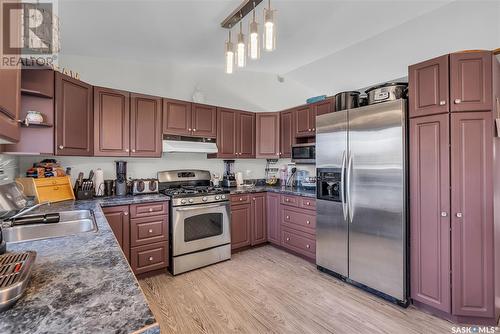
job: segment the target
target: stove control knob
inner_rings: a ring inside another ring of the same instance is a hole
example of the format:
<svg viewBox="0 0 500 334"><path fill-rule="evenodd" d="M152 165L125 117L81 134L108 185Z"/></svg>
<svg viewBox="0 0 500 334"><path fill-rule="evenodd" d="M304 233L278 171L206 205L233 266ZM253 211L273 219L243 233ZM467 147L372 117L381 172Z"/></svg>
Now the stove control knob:
<svg viewBox="0 0 500 334"><path fill-rule="evenodd" d="M203 197L202 200L203 201L205 202L209 199L207 197Z"/></svg>
<svg viewBox="0 0 500 334"><path fill-rule="evenodd" d="M216 195L215 198L215 200L219 200L221 197L218 195Z"/></svg>
<svg viewBox="0 0 500 334"><path fill-rule="evenodd" d="M222 199L226 199L226 196L225 195L221 195L220 199L221 198Z"/></svg>
<svg viewBox="0 0 500 334"><path fill-rule="evenodd" d="M186 200L184 199L182 199L181 202L181 204L186 204Z"/></svg>
<svg viewBox="0 0 500 334"><path fill-rule="evenodd" d="M190 202L188 203L193 203L193 199L190 198L188 201Z"/></svg>

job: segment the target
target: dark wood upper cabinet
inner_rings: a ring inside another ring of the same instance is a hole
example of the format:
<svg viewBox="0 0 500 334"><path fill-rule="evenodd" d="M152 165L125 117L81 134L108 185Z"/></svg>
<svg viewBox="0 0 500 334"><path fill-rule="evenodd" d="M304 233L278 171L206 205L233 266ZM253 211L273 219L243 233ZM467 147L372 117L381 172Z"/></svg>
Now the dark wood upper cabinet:
<svg viewBox="0 0 500 334"><path fill-rule="evenodd" d="M484 317L493 318L495 314L494 261L493 238L494 234L493 213L493 121L491 112L470 112L466 113L451 113L451 180L452 184L451 201L451 233L452 304L452 314L460 316Z"/></svg>
<svg viewBox="0 0 500 334"><path fill-rule="evenodd" d="M237 142L237 158L255 158L255 113L239 111L237 114L237 130L236 134Z"/></svg>
<svg viewBox="0 0 500 334"><path fill-rule="evenodd" d="M287 110L289 111L284 111L280 113L280 158L291 158L291 154L292 150L291 148L294 141L295 134L294 129L294 114L293 110Z"/></svg>
<svg viewBox="0 0 500 334"><path fill-rule="evenodd" d="M192 106L192 136L208 138L215 138L217 135L217 108L213 106L193 103Z"/></svg>
<svg viewBox="0 0 500 334"><path fill-rule="evenodd" d="M192 104L189 102L177 100L169 99L163 99L163 134L176 135L191 136L192 132L192 111Z"/></svg>
<svg viewBox="0 0 500 334"><path fill-rule="evenodd" d="M256 158L280 158L280 114L275 112L269 113L256 113Z"/></svg>
<svg viewBox="0 0 500 334"><path fill-rule="evenodd" d="M94 147L93 136L94 136L93 109L93 91L92 86L81 81L72 78L56 71L55 78L55 149L56 155L83 156L92 156Z"/></svg>
<svg viewBox="0 0 500 334"><path fill-rule="evenodd" d="M312 106L308 105L304 105L295 109L295 126L296 124L295 135L297 137L304 137L311 136L312 130L313 132L312 118L311 114L313 110Z"/></svg>
<svg viewBox="0 0 500 334"><path fill-rule="evenodd" d="M210 157L227 158L235 158L237 151L236 152L237 147L236 132L237 126L238 112L235 110L224 108L217 108L217 137L218 153L214 155L210 155Z"/></svg>
<svg viewBox="0 0 500 334"><path fill-rule="evenodd" d="M130 262L130 229L129 206L115 206L113 207L109 207L103 208L103 212L107 221L111 228L120 246L128 261Z"/></svg>
<svg viewBox="0 0 500 334"><path fill-rule="evenodd" d="M129 142L130 138L130 93L128 92L99 87L94 87L94 156L129 156L130 148Z"/></svg>
<svg viewBox="0 0 500 334"><path fill-rule="evenodd" d="M162 107L162 98L138 94L132 93L130 100L131 101L130 112L131 117L130 122L130 156L145 157L161 157L162 151L162 131L161 127Z"/></svg>
<svg viewBox="0 0 500 334"><path fill-rule="evenodd" d="M450 263L450 209L449 114L440 114L410 119L410 180L411 246L410 250L411 258L411 296L414 300L431 306L441 311L450 312L451 308Z"/></svg>
<svg viewBox="0 0 500 334"><path fill-rule="evenodd" d="M236 249L251 245L251 222L252 218L251 205L249 204L239 205L231 206L231 249Z"/></svg>
<svg viewBox="0 0 500 334"><path fill-rule="evenodd" d="M251 219L252 223L251 230L251 245L256 245L261 244L267 242L267 225L266 202L266 193L256 193L252 194L251 211L252 215Z"/></svg>
<svg viewBox="0 0 500 334"><path fill-rule="evenodd" d="M268 192L266 195L266 211L267 215L266 219L267 227L267 237L269 242L279 245L281 244L280 219L280 205L281 197L279 193Z"/></svg>
<svg viewBox="0 0 500 334"><path fill-rule="evenodd" d="M0 143L11 142L15 142L19 141L20 130L18 121L21 107L20 105L21 71L20 69L0 69Z"/></svg>
<svg viewBox="0 0 500 334"><path fill-rule="evenodd" d="M409 67L409 111L410 117L415 117L434 114L445 113L449 112L449 56L445 55L410 66Z"/></svg>
<svg viewBox="0 0 500 334"><path fill-rule="evenodd" d="M329 97L322 101L318 102L314 104L313 103L313 107L314 113L311 113L315 116L319 116L325 114L330 113L335 111L335 102L334 97ZM316 128L315 123L315 119L313 120L314 128Z"/></svg>
<svg viewBox="0 0 500 334"><path fill-rule="evenodd" d="M450 70L451 112L470 111L484 111L492 109L492 53L488 51L482 52L465 52L455 53L450 55Z"/></svg>
<svg viewBox="0 0 500 334"><path fill-rule="evenodd" d="M47 82L53 82L54 78L54 71L51 69L26 69L22 70L21 77L22 86L21 88L21 92L30 95L42 97L50 98L54 97L54 85L48 85ZM55 72L59 74L59 72Z"/></svg>

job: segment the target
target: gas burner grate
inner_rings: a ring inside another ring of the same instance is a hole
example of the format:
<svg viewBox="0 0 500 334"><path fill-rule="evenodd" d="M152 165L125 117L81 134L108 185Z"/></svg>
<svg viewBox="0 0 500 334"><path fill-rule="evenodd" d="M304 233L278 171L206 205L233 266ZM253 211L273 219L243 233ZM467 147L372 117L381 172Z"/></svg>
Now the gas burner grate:
<svg viewBox="0 0 500 334"><path fill-rule="evenodd" d="M18 299L19 299L25 290L31 273L31 268L36 257L36 252L31 251L20 253L7 253L0 256L0 311L9 307Z"/></svg>

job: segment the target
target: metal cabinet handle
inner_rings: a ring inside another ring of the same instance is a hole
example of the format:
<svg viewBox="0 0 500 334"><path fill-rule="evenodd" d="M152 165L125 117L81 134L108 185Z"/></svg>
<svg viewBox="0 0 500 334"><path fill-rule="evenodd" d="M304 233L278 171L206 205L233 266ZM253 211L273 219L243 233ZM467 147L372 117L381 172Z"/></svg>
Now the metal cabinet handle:
<svg viewBox="0 0 500 334"><path fill-rule="evenodd" d="M153 212L153 208L149 208L149 212Z"/></svg>
<svg viewBox="0 0 500 334"><path fill-rule="evenodd" d="M290 218L287 214L286 219L290 219Z"/></svg>
<svg viewBox="0 0 500 334"><path fill-rule="evenodd" d="M62 150L63 148L64 150L64 146L63 145L59 145L59 147L58 148Z"/></svg>
<svg viewBox="0 0 500 334"><path fill-rule="evenodd" d="M149 257L148 261L149 259L149 261L153 261L153 257Z"/></svg>
<svg viewBox="0 0 500 334"><path fill-rule="evenodd" d="M244 199L240 198L239 197L239 201L242 201Z"/></svg>
<svg viewBox="0 0 500 334"><path fill-rule="evenodd" d="M461 218L463 217L463 214L461 212L457 212L459 213L456 213L456 217Z"/></svg>
<svg viewBox="0 0 500 334"><path fill-rule="evenodd" d="M447 217L448 216L447 212L443 211L442 213L441 211L441 216L443 217Z"/></svg>
<svg viewBox="0 0 500 334"><path fill-rule="evenodd" d="M289 198L286 198L285 201L288 202L290 201Z"/></svg>
<svg viewBox="0 0 500 334"><path fill-rule="evenodd" d="M305 202L307 203L305 204L309 206L310 204L310 202Z"/></svg>
<svg viewBox="0 0 500 334"><path fill-rule="evenodd" d="M308 221L307 219L306 224L308 224L309 226L310 222L309 219Z"/></svg>
<svg viewBox="0 0 500 334"><path fill-rule="evenodd" d="M454 102L456 104L460 104L462 102L461 99L455 99Z"/></svg>
<svg viewBox="0 0 500 334"><path fill-rule="evenodd" d="M446 101L443 100L439 102L439 105L444 106L442 105L446 105Z"/></svg>
<svg viewBox="0 0 500 334"><path fill-rule="evenodd" d="M193 128L193 132L196 132L196 130L197 129Z"/></svg>
<svg viewBox="0 0 500 334"><path fill-rule="evenodd" d="M153 233L153 231L154 230L150 229L149 228L148 233Z"/></svg>
<svg viewBox="0 0 500 334"><path fill-rule="evenodd" d="M131 150L127 149L126 148L125 152L129 152Z"/></svg>
<svg viewBox="0 0 500 334"><path fill-rule="evenodd" d="M188 131L192 131L192 128L188 128Z"/></svg>
<svg viewBox="0 0 500 334"><path fill-rule="evenodd" d="M287 236L286 241L289 241L291 239L288 237Z"/></svg>
<svg viewBox="0 0 500 334"><path fill-rule="evenodd" d="M256 198L253 198L253 201L256 201Z"/></svg>
<svg viewBox="0 0 500 334"><path fill-rule="evenodd" d="M308 248L309 250L310 246L309 243L308 245L307 243L306 248Z"/></svg>
<svg viewBox="0 0 500 334"><path fill-rule="evenodd" d="M311 129L309 127L308 131L311 132Z"/></svg>
<svg viewBox="0 0 500 334"><path fill-rule="evenodd" d="M132 152L135 153L137 151L134 149L132 149Z"/></svg>
<svg viewBox="0 0 500 334"><path fill-rule="evenodd" d="M123 212L123 213L126 217L128 214L128 212Z"/></svg>

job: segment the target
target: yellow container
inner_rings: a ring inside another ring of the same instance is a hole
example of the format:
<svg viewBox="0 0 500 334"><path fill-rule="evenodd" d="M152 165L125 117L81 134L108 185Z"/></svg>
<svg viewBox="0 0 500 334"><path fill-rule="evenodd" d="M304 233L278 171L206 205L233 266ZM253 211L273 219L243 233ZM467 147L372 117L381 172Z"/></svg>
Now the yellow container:
<svg viewBox="0 0 500 334"><path fill-rule="evenodd" d="M65 177L33 178L17 178L16 182L22 186L23 192L26 196L35 196L37 203L46 202L58 202L68 200L74 200L75 196L71 184L69 176L63 176Z"/></svg>

